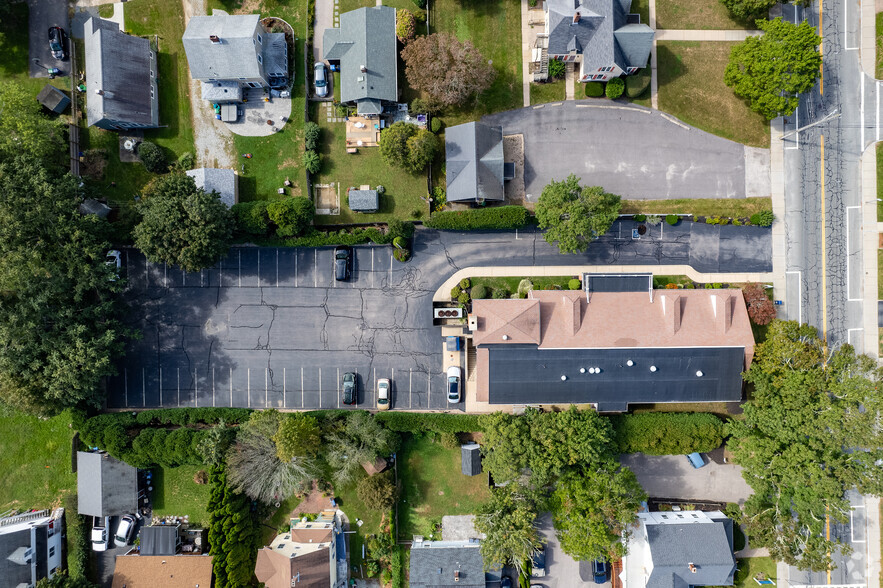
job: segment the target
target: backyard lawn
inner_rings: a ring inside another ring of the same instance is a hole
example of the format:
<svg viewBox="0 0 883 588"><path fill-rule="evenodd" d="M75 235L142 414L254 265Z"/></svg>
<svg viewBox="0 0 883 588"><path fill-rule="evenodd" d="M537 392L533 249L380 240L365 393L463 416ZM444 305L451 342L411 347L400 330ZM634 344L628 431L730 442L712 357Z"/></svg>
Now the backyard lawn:
<svg viewBox="0 0 883 588"><path fill-rule="evenodd" d="M688 3L681 0L656 0L656 24L658 29L694 29L713 30L736 29L755 29L754 23L740 20L733 16L720 0L694 0Z"/></svg>
<svg viewBox="0 0 883 588"><path fill-rule="evenodd" d="M189 516L191 525L197 526L208 524L209 520L206 508L208 502L211 485L207 484L197 484L194 480L195 475L202 470L207 470L207 466L181 466L173 468L156 467L152 468L153 476L153 516Z"/></svg>
<svg viewBox="0 0 883 588"><path fill-rule="evenodd" d="M315 184L340 184L340 215L316 216L315 224L367 223L384 222L392 218L406 219L427 218L429 209L426 174L413 174L400 168L386 164L381 157L379 147L360 147L357 154L347 154L345 140L345 122L327 122L324 106L319 108L318 119L322 132L321 141L322 169L314 179ZM346 205L346 188L369 185L373 188L382 184L387 190L380 198L380 211L373 214L352 212Z"/></svg>
<svg viewBox="0 0 883 588"><path fill-rule="evenodd" d="M351 485L342 489L335 488L335 499L350 521L350 530L355 532L349 535L349 557L351 566L358 567L363 563L362 556L362 546L367 536L379 532L382 512L374 509L365 504L358 498L356 490L358 480ZM368 476L362 469L359 473L359 480ZM356 523L357 519L362 521L361 527Z"/></svg>
<svg viewBox="0 0 883 588"><path fill-rule="evenodd" d="M771 198L765 197L756 197L754 198L724 199L679 199L657 200L623 200L621 214L689 214L699 216L720 216L734 218L742 218L749 217L753 214L765 210L772 210Z"/></svg>
<svg viewBox="0 0 883 588"><path fill-rule="evenodd" d="M658 95L659 109L674 115L686 123L722 137L752 146L768 148L770 140L769 124L761 115L754 112L724 84L723 75L733 42L722 42L667 41L658 43Z"/></svg>
<svg viewBox="0 0 883 588"><path fill-rule="evenodd" d="M491 87L471 102L461 107L449 109L443 113L446 124L450 126L479 119L482 115L522 107L521 14L519 0L438 0L431 3L430 32L451 32L461 41L470 40L483 56L491 62L498 73Z"/></svg>
<svg viewBox="0 0 883 588"><path fill-rule="evenodd" d="M553 82L543 83L530 83L530 101L531 105L553 102L565 101L565 79L560 79Z"/></svg>
<svg viewBox="0 0 883 588"><path fill-rule="evenodd" d="M405 437L399 455L399 475L402 495L399 504L399 539L411 539L413 535L422 535L428 538L434 525L441 522L441 516L471 514L490 497L486 475L468 477L461 474L461 453L459 449L448 449L426 437Z"/></svg>
<svg viewBox="0 0 883 588"><path fill-rule="evenodd" d="M768 580L776 580L776 561L769 557L754 557L754 558L737 559L737 569L734 579L734 588L756 588L758 584L753 580L757 574L764 574Z"/></svg>

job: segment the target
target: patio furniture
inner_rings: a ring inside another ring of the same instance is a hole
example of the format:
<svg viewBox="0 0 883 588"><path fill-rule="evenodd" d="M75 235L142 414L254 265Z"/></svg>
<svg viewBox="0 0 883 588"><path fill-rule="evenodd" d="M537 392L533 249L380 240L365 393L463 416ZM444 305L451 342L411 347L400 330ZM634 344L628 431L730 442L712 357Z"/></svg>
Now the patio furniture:
<svg viewBox="0 0 883 588"><path fill-rule="evenodd" d="M354 154L358 153L358 149L353 147L349 147L351 148L347 148L346 152L349 154Z"/></svg>

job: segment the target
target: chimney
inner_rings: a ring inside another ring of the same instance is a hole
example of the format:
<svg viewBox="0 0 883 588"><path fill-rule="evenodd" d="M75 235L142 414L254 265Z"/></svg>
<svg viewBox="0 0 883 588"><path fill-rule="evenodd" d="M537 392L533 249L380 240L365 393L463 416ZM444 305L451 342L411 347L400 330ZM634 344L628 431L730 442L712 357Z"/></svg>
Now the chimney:
<svg viewBox="0 0 883 588"><path fill-rule="evenodd" d="M210 35L209 38L212 44L219 44L221 43L220 38L216 35Z"/></svg>
<svg viewBox="0 0 883 588"><path fill-rule="evenodd" d="M454 580L455 582L459 582L460 578L460 571L458 570L456 571L454 571Z"/></svg>
<svg viewBox="0 0 883 588"><path fill-rule="evenodd" d="M362 73L366 73L367 71L367 67L364 65L360 65L360 70Z"/></svg>
<svg viewBox="0 0 883 588"><path fill-rule="evenodd" d="M688 565L691 573L695 574L696 572L697 574L697 567L693 564L695 563L690 562Z"/></svg>
<svg viewBox="0 0 883 588"><path fill-rule="evenodd" d="M580 14L578 11L574 13L572 24L576 25L577 24L579 23L580 19Z"/></svg>

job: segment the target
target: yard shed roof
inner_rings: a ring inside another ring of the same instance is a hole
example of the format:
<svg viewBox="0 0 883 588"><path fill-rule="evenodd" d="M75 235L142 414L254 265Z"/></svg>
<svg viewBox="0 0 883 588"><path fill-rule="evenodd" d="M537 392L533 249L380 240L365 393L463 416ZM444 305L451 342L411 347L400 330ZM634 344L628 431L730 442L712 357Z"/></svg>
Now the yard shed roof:
<svg viewBox="0 0 883 588"><path fill-rule="evenodd" d="M138 490L137 481L137 469L112 457L106 453L77 452L78 501L78 513L90 516L114 516L133 513L138 508L137 499Z"/></svg>
<svg viewBox="0 0 883 588"><path fill-rule="evenodd" d="M348 193L349 208L355 212L376 212L379 208L379 196L377 190L350 190Z"/></svg>
<svg viewBox="0 0 883 588"><path fill-rule="evenodd" d="M501 202L504 198L504 160L502 127L492 126L479 122L471 122L447 128L445 135L447 200L452 202L492 200Z"/></svg>
<svg viewBox="0 0 883 588"><path fill-rule="evenodd" d="M142 528L140 532L140 546L142 555L173 556L177 553L179 529L178 525L160 525L156 526L147 526Z"/></svg>
<svg viewBox="0 0 883 588"><path fill-rule="evenodd" d="M208 588L212 585L212 563L213 557L208 555L165 556L126 555L116 557L112 584L112 588L191 588L197 586Z"/></svg>
<svg viewBox="0 0 883 588"><path fill-rule="evenodd" d="M461 471L463 475L472 476L480 474L482 470L480 448L478 444L473 442L461 446Z"/></svg>
<svg viewBox="0 0 883 588"><path fill-rule="evenodd" d="M485 588L486 584L483 562L477 541L462 542L446 541L415 541L412 545L410 556L410 588L450 588L455 586L459 588Z"/></svg>
<svg viewBox="0 0 883 588"><path fill-rule="evenodd" d="M67 109L71 102L70 98L62 91L56 87L50 84L46 84L37 96L37 100L45 107L51 111L59 114L63 112Z"/></svg>
<svg viewBox="0 0 883 588"><path fill-rule="evenodd" d="M220 196L221 201L229 207L231 207L238 202L238 178L236 173L233 169L219 168L206 168L204 167L186 171L186 174L194 179L197 187L202 189L206 192L217 192Z"/></svg>

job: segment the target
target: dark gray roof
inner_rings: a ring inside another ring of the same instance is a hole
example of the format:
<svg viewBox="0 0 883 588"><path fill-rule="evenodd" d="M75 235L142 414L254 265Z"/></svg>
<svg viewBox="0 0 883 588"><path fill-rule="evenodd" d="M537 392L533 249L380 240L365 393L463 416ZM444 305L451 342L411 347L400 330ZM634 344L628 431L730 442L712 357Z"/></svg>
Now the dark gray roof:
<svg viewBox="0 0 883 588"><path fill-rule="evenodd" d="M348 202L349 208L355 212L374 212L378 210L379 206L379 197L376 190L350 190L348 193Z"/></svg>
<svg viewBox="0 0 883 588"><path fill-rule="evenodd" d="M197 187L202 189L207 192L215 192L219 194L221 201L230 207L237 203L237 183L238 179L234 170L225 168L199 168L186 171L185 174L193 178Z"/></svg>
<svg viewBox="0 0 883 588"><path fill-rule="evenodd" d="M494 344L479 346L489 348L488 373L488 400L490 404L540 404L597 403L600 411L626 411L629 404L677 402L730 402L742 400L742 371L745 351L742 347L568 349L539 349L533 344ZM629 359L633 360L641 369L625 367ZM600 374L588 374L588 367L601 368ZM649 370L650 365L658 367L656 373ZM586 368L586 373L580 373L580 368ZM702 377L697 377L697 371L702 371Z"/></svg>
<svg viewBox="0 0 883 588"><path fill-rule="evenodd" d="M94 214L100 218L107 218L112 210L110 206L95 199L87 198L78 206L79 213L83 215L90 214Z"/></svg>
<svg viewBox="0 0 883 588"><path fill-rule="evenodd" d="M145 556L152 555L175 555L177 550L178 528L176 525L162 525L160 526L147 526L142 528L140 532L140 554Z"/></svg>
<svg viewBox="0 0 883 588"><path fill-rule="evenodd" d="M410 588L485 588L485 574L483 568L483 563L478 542L415 542L412 546L410 554ZM459 571L459 580L455 582L455 571Z"/></svg>
<svg viewBox="0 0 883 588"><path fill-rule="evenodd" d="M58 113L63 113L71 103L70 98L61 90L50 84L46 84L38 94L37 99L43 106L52 111Z"/></svg>
<svg viewBox="0 0 883 588"><path fill-rule="evenodd" d="M563 55L575 51L583 56L583 71L590 72L615 64L624 70L629 67L645 67L652 47L653 31L645 24L628 24L628 15L632 0L592 0L591 5L585 0L546 0L545 7L548 14L549 30L548 53L552 55ZM580 18L574 23L576 13Z"/></svg>
<svg viewBox="0 0 883 588"><path fill-rule="evenodd" d="M646 525L647 539L653 563L653 570L646 584L647 588L685 588L689 586L724 586L733 584L736 563L733 554L732 520L726 519L717 519L712 523L656 524ZM696 573L690 572L689 563L694 563Z"/></svg>
<svg viewBox="0 0 883 588"><path fill-rule="evenodd" d="M652 286L652 273L614 274L586 273L583 277L586 288L589 292L648 292L648 297Z"/></svg>
<svg viewBox="0 0 883 588"><path fill-rule="evenodd" d="M137 508L137 469L104 453L97 453L77 452L78 503L78 514L103 517L134 513Z"/></svg>
<svg viewBox="0 0 883 588"><path fill-rule="evenodd" d="M480 474L482 470L481 463L480 446L476 443L470 443L461 446L461 471L463 475L472 476Z"/></svg>
<svg viewBox="0 0 883 588"><path fill-rule="evenodd" d="M117 23L93 17L84 24L87 89L87 122L92 125L104 119L129 123L139 126L158 126L159 122L156 81L156 58L148 40L121 33Z"/></svg>
<svg viewBox="0 0 883 588"><path fill-rule="evenodd" d="M503 138L502 128L498 126L490 126L480 122L471 122L447 128L445 135L447 200L453 202L490 200L501 202L504 198L503 182L504 172Z"/></svg>
<svg viewBox="0 0 883 588"><path fill-rule="evenodd" d="M398 99L397 76L397 40L395 32L396 10L388 6L372 6L351 11L340 15L340 27L325 29L323 36L323 59L340 62L341 76L341 102L357 102L359 112L365 114L379 114L380 100L394 102ZM367 101L364 107L359 101ZM361 71L363 65L366 71Z"/></svg>
<svg viewBox="0 0 883 588"><path fill-rule="evenodd" d="M0 585L14 587L21 585L30 585L36 582L36 574L32 575L32 570L36 567L24 560L24 551L32 547L32 528L28 528L13 532L0 534Z"/></svg>

